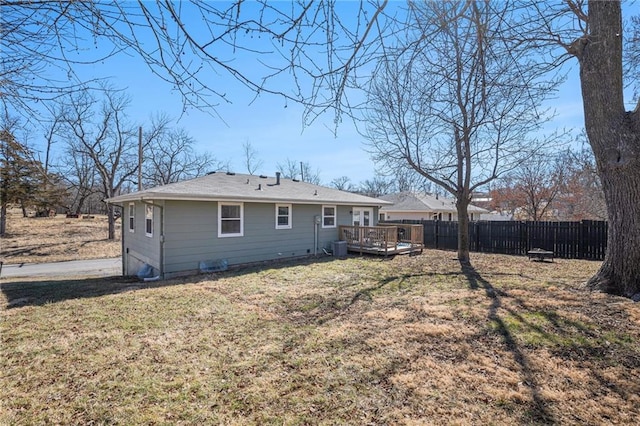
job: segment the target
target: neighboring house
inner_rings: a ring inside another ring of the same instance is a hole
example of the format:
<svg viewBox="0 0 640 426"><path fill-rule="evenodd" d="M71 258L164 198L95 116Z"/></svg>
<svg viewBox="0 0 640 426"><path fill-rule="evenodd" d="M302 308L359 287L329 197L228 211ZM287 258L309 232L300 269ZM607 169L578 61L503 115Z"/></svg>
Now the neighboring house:
<svg viewBox="0 0 640 426"><path fill-rule="evenodd" d="M493 211L489 213L481 213L480 216L479 220L484 221L510 221L514 220L514 215L506 212L494 211Z"/></svg>
<svg viewBox="0 0 640 426"><path fill-rule="evenodd" d="M429 220L458 221L457 211L454 199L423 193L404 193L391 194L380 197L380 199L394 204L383 206L380 210L380 220L392 221L403 220ZM470 220L480 220L480 215L484 213L488 213L488 210L473 205L469 205L468 210Z"/></svg>
<svg viewBox="0 0 640 426"><path fill-rule="evenodd" d="M123 271L125 275L133 275L149 264L153 269L153 275L163 278L197 272L201 266L217 262L232 265L311 255L320 253L338 239L338 225L375 226L379 207L388 203L377 199L298 181L273 177L218 172L197 178L111 198L106 201L123 207L122 223Z"/></svg>

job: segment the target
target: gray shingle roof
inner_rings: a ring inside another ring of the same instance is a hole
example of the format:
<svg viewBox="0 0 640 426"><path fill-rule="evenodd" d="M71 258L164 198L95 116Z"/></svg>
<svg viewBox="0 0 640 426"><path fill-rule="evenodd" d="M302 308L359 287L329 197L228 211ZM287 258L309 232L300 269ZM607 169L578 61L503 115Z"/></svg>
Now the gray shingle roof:
<svg viewBox="0 0 640 426"><path fill-rule="evenodd" d="M279 185L275 177L217 172L201 177L156 187L141 191L109 198L107 202L117 204L139 200L190 200L213 201L217 200L314 204L341 204L371 206L385 205L390 203L378 199L299 181L281 178Z"/></svg>
<svg viewBox="0 0 640 426"><path fill-rule="evenodd" d="M383 206L380 211L383 212L387 211L422 212L457 212L455 200L451 198L440 197L425 193L408 193L405 192L401 193L391 194L380 197L381 200L388 201L394 204L391 206ZM473 205L469 205L468 210L469 213L485 213L489 211Z"/></svg>

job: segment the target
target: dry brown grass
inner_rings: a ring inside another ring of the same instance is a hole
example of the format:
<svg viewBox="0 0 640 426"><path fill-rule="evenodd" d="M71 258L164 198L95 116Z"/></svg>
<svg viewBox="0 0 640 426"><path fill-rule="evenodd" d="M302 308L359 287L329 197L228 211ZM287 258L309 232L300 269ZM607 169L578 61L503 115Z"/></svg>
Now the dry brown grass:
<svg viewBox="0 0 640 426"><path fill-rule="evenodd" d="M103 215L95 215L90 219L66 219L65 215L43 218L23 218L21 213L18 209L9 211L7 222L7 235L0 239L0 259L7 264L56 262L61 261L117 257L121 255L120 232L120 219L116 223L116 240L107 240L107 218Z"/></svg>
<svg viewBox="0 0 640 426"><path fill-rule="evenodd" d="M472 254L473 269L461 270L454 253L428 250L418 257L400 256L390 260L355 256L342 260L303 261L153 283L126 282L119 279L2 283L5 306L24 299L3 313L0 387L4 390L0 424L368 424L433 425L592 424L636 424L640 411L640 306L625 299L585 291L580 284L600 266L595 262L560 260L553 263L530 262L524 257Z"/></svg>

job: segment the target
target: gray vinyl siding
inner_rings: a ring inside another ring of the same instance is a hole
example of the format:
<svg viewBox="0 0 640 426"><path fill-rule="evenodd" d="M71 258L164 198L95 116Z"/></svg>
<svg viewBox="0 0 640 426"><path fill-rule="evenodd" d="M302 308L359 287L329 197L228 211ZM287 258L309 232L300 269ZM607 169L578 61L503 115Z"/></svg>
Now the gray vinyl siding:
<svg viewBox="0 0 640 426"><path fill-rule="evenodd" d="M135 275L144 262L150 264L157 272L162 271L165 277L198 271L200 261L225 260L232 265L304 256L314 254L315 215L322 218L322 205L292 204L290 229L276 229L275 203L243 203L244 225L244 235L240 237L218 237L218 203L202 201L166 201L156 203L161 205L154 208L153 237L145 236L145 203L135 202L135 233L128 231L128 202L123 207L124 218L123 225L125 275ZM318 237L316 253L322 255L322 248L331 249L331 243L338 239L338 228L323 228L320 223L317 227ZM351 225L352 220L351 207L337 205L337 225ZM164 231L164 243L161 251L161 235ZM374 208L374 218L378 208Z"/></svg>
<svg viewBox="0 0 640 426"><path fill-rule="evenodd" d="M125 275L135 275L142 265L146 263L154 267L156 272L160 272L160 254L161 214L159 207L154 207L153 216L153 228L152 237L147 236L145 230L146 222L145 212L146 204L139 202L134 202L135 209L134 232L129 232L129 203L124 204L123 215L124 216L122 233L123 239Z"/></svg>
<svg viewBox="0 0 640 426"><path fill-rule="evenodd" d="M182 272L196 272L199 268L199 262L225 259L231 265L303 256L314 254L314 216L322 216L322 205L292 205L291 229L275 229L275 204L267 203L244 203L244 235L240 237L218 237L217 221L218 207L217 202L189 202L167 201L164 215L165 241L164 245L165 273L170 275ZM338 228L323 228L318 225L318 243L316 253L322 253L322 248L329 248L338 235ZM351 224L351 208L347 206L337 206L337 224Z"/></svg>
<svg viewBox="0 0 640 426"><path fill-rule="evenodd" d="M217 233L217 205L213 202L187 202L167 201L165 205L164 230L165 239L164 246L164 274L170 274L187 271L197 271L199 267L199 262L206 259L205 254L211 253Z"/></svg>

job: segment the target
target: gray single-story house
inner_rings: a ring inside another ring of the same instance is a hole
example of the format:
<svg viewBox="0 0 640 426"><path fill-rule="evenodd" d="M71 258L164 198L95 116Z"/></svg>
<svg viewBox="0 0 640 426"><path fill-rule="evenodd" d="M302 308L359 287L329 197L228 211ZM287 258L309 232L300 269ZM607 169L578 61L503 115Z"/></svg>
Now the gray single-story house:
<svg viewBox="0 0 640 426"><path fill-rule="evenodd" d="M380 220L392 221L409 220L430 220L457 221L458 217L455 199L424 193L415 193L403 192L383 196L378 199L393 203L390 205L385 205L379 210ZM467 207L470 220L480 220L480 215L489 211L471 204Z"/></svg>
<svg viewBox="0 0 640 426"><path fill-rule="evenodd" d="M123 207L122 221L123 275L136 275L142 268L153 269L153 277L164 278L202 271L202 265L215 265L222 261L226 266L319 254L339 238L338 225L374 226L377 221L379 207L390 203L381 200L295 180L280 178L279 172L273 177L217 172L198 178L113 197L105 201Z"/></svg>

